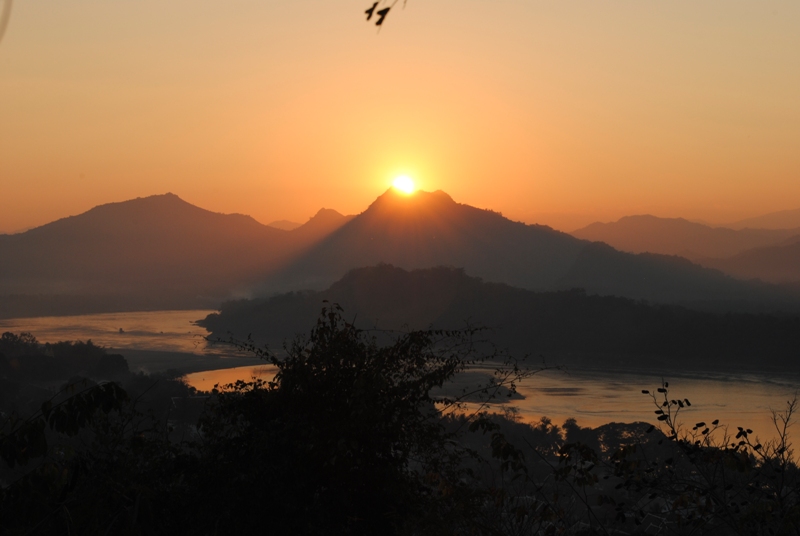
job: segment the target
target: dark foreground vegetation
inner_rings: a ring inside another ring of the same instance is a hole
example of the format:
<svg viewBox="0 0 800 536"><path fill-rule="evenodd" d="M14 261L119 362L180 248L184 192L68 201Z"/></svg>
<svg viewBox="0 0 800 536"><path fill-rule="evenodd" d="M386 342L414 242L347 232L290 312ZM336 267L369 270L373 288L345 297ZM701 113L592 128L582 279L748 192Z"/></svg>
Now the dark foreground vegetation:
<svg viewBox="0 0 800 536"><path fill-rule="evenodd" d="M309 336L295 340L281 359L254 348L279 369L273 381L241 382L200 395L173 378L158 378L143 390L132 378L153 379L119 370L120 380L95 383L77 377L28 416L5 404L0 431L0 532L7 534L363 534L521 535L530 534L795 534L800 532L799 476L785 432L795 405L774 417L781 433L775 442L756 444L745 428L728 435L717 421L680 428L679 417L688 400L673 398L666 383L642 397L653 405L659 427L643 423L606 425L593 430L582 428L572 419L558 427L545 418L534 424L522 423L512 410L488 414L486 404L463 404L478 394L490 398L534 371L484 351L479 331L412 331L384 345L344 320L336 306L325 309ZM32 338L4 335L5 381L24 369L27 356L44 350ZM486 360L498 366L490 382L448 397L439 388L460 373ZM163 398L169 405L142 407L150 391L166 387L177 390ZM193 402L200 403L199 412L186 411Z"/></svg>

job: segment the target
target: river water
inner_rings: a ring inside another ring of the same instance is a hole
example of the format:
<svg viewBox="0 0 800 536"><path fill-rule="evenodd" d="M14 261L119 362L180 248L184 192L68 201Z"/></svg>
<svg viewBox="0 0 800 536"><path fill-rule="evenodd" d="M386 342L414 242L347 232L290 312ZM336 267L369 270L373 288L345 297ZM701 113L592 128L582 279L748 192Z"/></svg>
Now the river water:
<svg viewBox="0 0 800 536"><path fill-rule="evenodd" d="M90 339L96 344L117 351L128 349L148 350L200 354L225 352L224 347L207 345L205 340L206 330L197 326L194 322L216 311L204 310L134 312L12 319L0 319L0 331L18 333L22 331L30 332L41 342L73 341Z"/></svg>
<svg viewBox="0 0 800 536"><path fill-rule="evenodd" d="M561 370L546 370L522 381L517 390L524 398L507 402L527 421L535 421L546 415L558 424L573 416L580 425L593 427L610 422L656 422L654 402L642 390L655 391L664 379L670 382L670 398L690 399L692 406L683 410L680 420L691 427L697 422L719 419L724 425L750 427L764 439L776 436L771 421L771 410L782 410L800 388L800 377L786 375L702 372L664 377L662 373L630 372L600 368L572 367ZM206 331L193 323L213 311L193 310L121 313L0 320L0 331L30 331L42 342L91 339L95 343L123 354L136 351L154 351L174 354L176 363L196 362L195 372L186 376L188 382L199 389L255 378L270 379L275 370L256 361L251 365L230 368L235 364L242 364L242 359L224 359L242 355L228 346L208 345L204 338ZM211 355L223 359L208 360Z"/></svg>

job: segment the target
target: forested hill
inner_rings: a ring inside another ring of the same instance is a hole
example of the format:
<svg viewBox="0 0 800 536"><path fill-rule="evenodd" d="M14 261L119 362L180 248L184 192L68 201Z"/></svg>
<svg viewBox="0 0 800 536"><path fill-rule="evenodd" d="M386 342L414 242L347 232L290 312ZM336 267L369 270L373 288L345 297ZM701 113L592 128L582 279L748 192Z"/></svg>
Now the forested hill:
<svg viewBox="0 0 800 536"><path fill-rule="evenodd" d="M346 318L354 319L358 327L387 329L418 328L462 328L467 324L492 328L487 333L496 343L520 354L542 355L548 358L590 359L596 364L652 365L724 369L730 366L749 368L779 367L800 372L796 351L800 346L800 319L797 315L719 314L696 311L677 306L656 305L625 298L590 295L579 289L559 292L533 292L468 276L463 270L443 267L410 271L387 265L353 270L325 291L293 292L266 299L233 301L223 304L220 313L210 315L199 323L211 332L211 339L245 338L250 334L258 342L278 349L285 339L307 331L316 319L324 300L341 304Z"/></svg>

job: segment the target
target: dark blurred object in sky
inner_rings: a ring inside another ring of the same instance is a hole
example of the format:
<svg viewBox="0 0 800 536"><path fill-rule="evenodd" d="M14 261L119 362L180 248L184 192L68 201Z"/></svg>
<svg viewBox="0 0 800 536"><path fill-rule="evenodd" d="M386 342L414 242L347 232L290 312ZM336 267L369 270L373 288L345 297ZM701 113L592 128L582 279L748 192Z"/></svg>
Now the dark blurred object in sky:
<svg viewBox="0 0 800 536"><path fill-rule="evenodd" d="M0 8L0 41L1 43L7 27L11 13L12 4L12 0L2 0L2 8Z"/></svg>

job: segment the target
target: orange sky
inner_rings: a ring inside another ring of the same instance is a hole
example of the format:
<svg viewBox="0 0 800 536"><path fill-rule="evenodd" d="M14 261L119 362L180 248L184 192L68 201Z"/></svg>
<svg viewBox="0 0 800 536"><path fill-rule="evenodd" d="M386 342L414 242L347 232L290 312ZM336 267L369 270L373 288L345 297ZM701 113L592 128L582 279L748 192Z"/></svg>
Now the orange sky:
<svg viewBox="0 0 800 536"><path fill-rule="evenodd" d="M413 176L424 190L444 189L458 201L501 211L510 218L571 230L596 219L613 220L625 214L650 213L722 222L800 206L800 4L794 0L669 0L410 0L390 13L380 34L362 19L368 0L279 0L71 0L67 2L17 1L0 52L0 232L13 232L86 210L97 204L170 191L206 209L250 214L264 222L280 219L304 221L323 206L345 213L359 213L401 173Z"/></svg>

